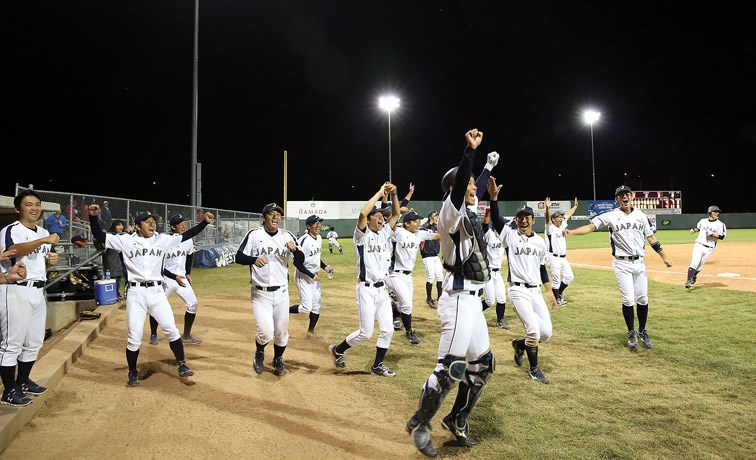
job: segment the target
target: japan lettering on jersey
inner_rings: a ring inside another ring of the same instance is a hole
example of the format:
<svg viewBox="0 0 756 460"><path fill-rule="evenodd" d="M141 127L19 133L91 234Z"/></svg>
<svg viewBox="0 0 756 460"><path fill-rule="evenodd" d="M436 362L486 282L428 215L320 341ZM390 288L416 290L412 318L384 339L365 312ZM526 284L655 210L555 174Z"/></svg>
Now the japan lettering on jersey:
<svg viewBox="0 0 756 460"><path fill-rule="evenodd" d="M397 227L393 236L394 246L394 252L390 270L412 271L415 265L416 257L421 241L429 240L433 238L433 233L423 230L418 230L415 234L401 227Z"/></svg>
<svg viewBox="0 0 756 460"><path fill-rule="evenodd" d="M491 268L500 268L503 262L505 252L504 245L499 236L493 228L491 228L483 235L487 246L487 252L489 264Z"/></svg>
<svg viewBox="0 0 756 460"><path fill-rule="evenodd" d="M177 275L186 276L186 257L194 253L195 251L195 247L191 238L185 241L184 241L177 247L166 254L164 268Z"/></svg>
<svg viewBox="0 0 756 460"><path fill-rule="evenodd" d="M314 238L307 233L299 238L298 243L299 248L305 255L304 266L307 270L314 274L318 273L321 267L321 260L322 238L319 234Z"/></svg>
<svg viewBox="0 0 756 460"><path fill-rule="evenodd" d="M356 268L359 281L370 282L370 283L382 281L386 278L391 260L392 250L392 245L390 241L393 234L392 230L388 224L384 225L379 233L371 231L367 227L363 230L355 227L354 236L354 242L356 257Z"/></svg>
<svg viewBox="0 0 756 460"><path fill-rule="evenodd" d="M178 234L171 235L163 234L155 234L150 238L146 238L132 234L115 234L107 233L105 243L106 248L122 252L124 264L128 272L128 280L134 282L142 282L159 280L163 279L162 271L165 255L182 244L182 236Z"/></svg>
<svg viewBox="0 0 756 460"><path fill-rule="evenodd" d="M541 285L541 266L545 263L547 255L547 247L546 243L537 233L533 232L529 236L521 234L517 229L505 226L500 237L507 249L508 273L507 281L526 283L532 285Z"/></svg>
<svg viewBox="0 0 756 460"><path fill-rule="evenodd" d="M707 218L703 218L698 223L696 227L700 231L697 236L695 241L703 245L710 247L716 246L718 239L708 239L707 236L716 233L717 235L724 236L726 235L726 225L720 220L712 221Z"/></svg>
<svg viewBox="0 0 756 460"><path fill-rule="evenodd" d="M272 235L265 231L264 226L249 232L241 243L240 248L245 255L263 259L268 263L261 267L251 264L250 269L250 282L254 285L264 287L282 286L288 284L288 262L292 254L286 245L290 240L296 244L295 236L288 231L279 229L276 234Z"/></svg>
<svg viewBox="0 0 756 460"><path fill-rule="evenodd" d="M567 227L567 221L565 218L559 228L552 223L548 223L546 230L548 241L548 249L550 253L557 255L566 255L567 248L566 245L566 240L563 232Z"/></svg>
<svg viewBox="0 0 756 460"><path fill-rule="evenodd" d="M441 209L437 226L441 239L441 249L445 265L455 265L458 256L461 260L466 260L473 251L473 238L475 238L473 229L466 226L465 221L469 226L470 221L466 219L467 206L464 202L458 210L452 202L451 195L444 202ZM442 286L445 291L474 290L484 287L486 283L467 279L457 279L458 285L454 283L455 275L447 269ZM470 209L477 209L477 198L476 203Z"/></svg>
<svg viewBox="0 0 756 460"><path fill-rule="evenodd" d="M618 208L593 217L590 221L597 229L607 226L610 232L610 239L613 256L645 256L645 239L653 234L653 230L646 215L635 207L628 215Z"/></svg>
<svg viewBox="0 0 756 460"><path fill-rule="evenodd" d="M36 225L34 230L29 228L17 221L7 226L0 231L0 252L7 250L14 244L25 243L49 236L49 232L43 228ZM47 281L46 260L47 254L51 252L51 244L43 244L31 253L21 257L12 259L12 263L23 263L26 267L27 275L24 281ZM4 261L7 265L10 261Z"/></svg>

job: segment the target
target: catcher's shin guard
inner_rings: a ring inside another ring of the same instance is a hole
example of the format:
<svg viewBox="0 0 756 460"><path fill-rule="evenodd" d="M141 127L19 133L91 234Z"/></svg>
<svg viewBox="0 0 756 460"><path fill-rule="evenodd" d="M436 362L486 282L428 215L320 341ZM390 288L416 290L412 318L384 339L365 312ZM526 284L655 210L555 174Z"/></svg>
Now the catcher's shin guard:
<svg viewBox="0 0 756 460"><path fill-rule="evenodd" d="M444 367L439 371L434 371L437 383L435 387L430 385L430 379L425 385L421 393L419 408L408 423L408 429L412 429L421 424L428 424L440 407L446 396L453 387L458 384L465 374L466 364L464 358L448 355L439 361Z"/></svg>
<svg viewBox="0 0 756 460"><path fill-rule="evenodd" d="M466 378L460 382L456 400L449 414L444 418L442 423L444 427L450 430L460 444L464 446L472 446L478 443L476 440L468 436L468 425L466 419L477 402L482 392L484 386L488 381L495 370L495 358L492 352L489 351L476 360L469 362L471 368L466 371Z"/></svg>

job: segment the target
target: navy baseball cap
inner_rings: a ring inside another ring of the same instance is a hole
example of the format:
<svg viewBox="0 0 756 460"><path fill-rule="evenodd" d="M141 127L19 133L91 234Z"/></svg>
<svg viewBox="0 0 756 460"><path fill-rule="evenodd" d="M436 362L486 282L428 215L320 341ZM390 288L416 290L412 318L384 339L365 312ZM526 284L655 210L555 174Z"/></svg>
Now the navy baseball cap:
<svg viewBox="0 0 756 460"><path fill-rule="evenodd" d="M135 225L139 225L141 222L146 221L146 220L151 218L154 220L156 220L154 216L150 213L149 212L145 212L138 215L135 219Z"/></svg>
<svg viewBox="0 0 756 460"><path fill-rule="evenodd" d="M534 216L534 212L532 208L528 206L522 206L524 207L518 209L516 216L527 215Z"/></svg>
<svg viewBox="0 0 756 460"><path fill-rule="evenodd" d="M262 214L265 215L271 212L276 211L283 215L283 210L280 206L275 203L270 203L265 205L262 211Z"/></svg>
<svg viewBox="0 0 756 460"><path fill-rule="evenodd" d="M430 211L427 216L428 219L432 218L433 216L439 214L435 211Z"/></svg>
<svg viewBox="0 0 756 460"><path fill-rule="evenodd" d="M560 211L556 211L551 214L551 218L553 219L560 216L564 216L564 213Z"/></svg>
<svg viewBox="0 0 756 460"><path fill-rule="evenodd" d="M708 213L715 212L721 212L721 210L718 206L714 205L713 205L708 208Z"/></svg>
<svg viewBox="0 0 756 460"><path fill-rule="evenodd" d="M407 223L412 221L421 220L421 217L414 212L412 211L411 211L404 215L403 219L403 223Z"/></svg>
<svg viewBox="0 0 756 460"><path fill-rule="evenodd" d="M626 193L632 193L632 191L630 187L626 185L623 185L615 189L615 197L621 194Z"/></svg>
<svg viewBox="0 0 756 460"><path fill-rule="evenodd" d="M323 221L324 220L315 215L310 215L306 220L306 225L309 226Z"/></svg>
<svg viewBox="0 0 756 460"><path fill-rule="evenodd" d="M176 215L172 216L169 222L171 226L175 226L178 225L182 222L189 220L180 214Z"/></svg>

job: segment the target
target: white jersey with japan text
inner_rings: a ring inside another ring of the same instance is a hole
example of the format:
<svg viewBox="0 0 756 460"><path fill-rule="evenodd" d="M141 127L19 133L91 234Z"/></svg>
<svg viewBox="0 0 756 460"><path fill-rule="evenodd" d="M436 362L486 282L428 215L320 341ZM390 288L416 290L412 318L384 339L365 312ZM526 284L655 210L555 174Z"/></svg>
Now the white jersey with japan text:
<svg viewBox="0 0 756 460"><path fill-rule="evenodd" d="M550 222L546 227L547 242L548 250L551 254L558 255L566 255L567 248L566 241L564 234L564 231L567 227L567 219L565 218L560 226L557 226Z"/></svg>
<svg viewBox="0 0 756 460"><path fill-rule="evenodd" d="M18 244L25 243L47 237L50 233L45 229L35 225L35 229L31 229L17 221L5 227L0 232L0 252L7 250L14 244ZM26 266L27 275L24 281L47 281L46 262L46 257L51 251L51 245L46 243L37 248L29 254L15 259L15 263L22 263Z"/></svg>
<svg viewBox="0 0 756 460"><path fill-rule="evenodd" d="M508 274L507 281L525 283L535 286L541 285L541 266L545 263L547 256L547 246L545 241L536 232L532 232L529 236L521 234L517 229L505 226L500 237L507 250Z"/></svg>
<svg viewBox="0 0 756 460"><path fill-rule="evenodd" d="M154 281L163 279L162 271L165 255L174 249L178 248L182 241L182 236L178 234L171 235L163 234L156 234L149 238L144 238L135 234L118 234L106 233L105 247L122 253L124 264L128 272L128 281L133 282L141 282Z"/></svg>
<svg viewBox="0 0 756 460"><path fill-rule="evenodd" d="M391 261L392 247L390 240L394 233L389 225L385 224L379 233L374 232L367 228L363 229L355 228L354 235L354 244L355 248L357 276L359 281L372 283L382 281L386 278Z"/></svg>
<svg viewBox="0 0 756 460"><path fill-rule="evenodd" d="M418 230L415 234L401 227L396 227L393 238L394 244L394 257L392 261L390 269L394 271L412 271L415 265L416 256L420 246L420 242L433 239L433 233L425 230Z"/></svg>
<svg viewBox="0 0 756 460"><path fill-rule="evenodd" d="M304 254L305 259L303 264L305 268L313 274L317 274L321 267L322 238L319 234L314 238L308 234L305 234L298 239L298 245L300 249Z"/></svg>
<svg viewBox="0 0 756 460"><path fill-rule="evenodd" d="M697 223L696 228L700 230L695 241L698 243L708 247L715 247L719 239L713 239L709 238L709 235L716 233L721 236L726 236L726 225L719 219L712 221L707 218L703 218Z"/></svg>
<svg viewBox="0 0 756 460"><path fill-rule="evenodd" d="M257 258L261 258L267 262L265 266L259 267L254 264L250 265L250 283L256 286L266 287L283 286L288 283L288 262L292 254L287 245L290 240L296 244L295 236L288 231L279 229L276 234L270 235L264 228L264 226L249 232L241 243L239 250L246 255Z"/></svg>
<svg viewBox="0 0 756 460"><path fill-rule="evenodd" d="M191 238L182 242L178 247L171 250L166 254L164 268L174 274L184 276L186 275L186 260L187 256L193 254L195 251L195 247Z"/></svg>
<svg viewBox="0 0 756 460"><path fill-rule="evenodd" d="M489 265L493 269L500 269L504 259L505 252L504 245L497 232L492 228L491 228L483 235L487 246L487 252Z"/></svg>
<svg viewBox="0 0 756 460"><path fill-rule="evenodd" d="M633 208L628 215L619 208L615 209L601 214L594 217L589 221L598 229L607 226L610 232L610 241L612 249L612 255L616 257L639 256L645 256L645 242L647 237L652 236L654 232L646 215L637 208Z"/></svg>

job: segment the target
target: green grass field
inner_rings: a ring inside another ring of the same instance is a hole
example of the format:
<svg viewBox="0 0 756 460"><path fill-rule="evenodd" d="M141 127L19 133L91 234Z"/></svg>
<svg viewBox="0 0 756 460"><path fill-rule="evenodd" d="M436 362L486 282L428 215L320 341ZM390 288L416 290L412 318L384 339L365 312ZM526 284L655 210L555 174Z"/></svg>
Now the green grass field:
<svg viewBox="0 0 756 460"><path fill-rule="evenodd" d="M568 237L568 247L570 250L579 249L584 249L600 247L609 247L609 234L605 231L597 231L587 235ZM695 236L690 234L688 230L659 230L656 235L657 239L664 244L688 244L694 242ZM756 241L756 229L728 229L725 242L752 242ZM575 223L571 223L569 228L576 228L581 225Z"/></svg>
<svg viewBox="0 0 756 460"><path fill-rule="evenodd" d="M439 424L454 400L454 391L433 421L434 441L443 456L488 459L513 458L607 458L630 459L695 458L756 458L756 383L756 360L752 354L756 349L756 294L703 288L686 291L678 286L649 281L650 309L648 328L654 349L631 353L626 346L626 333L615 280L612 271L575 268L576 281L565 293L569 306L553 311L554 337L540 347L540 363L551 384L542 386L528 379L525 367L519 369L512 360L511 339L522 335L522 326L507 304L506 321L513 327L509 332L490 326L489 331L498 366L470 419L471 433L481 441L472 451L442 444L452 438ZM425 306L424 269L419 258L416 266L414 324L423 342L412 347L401 332L396 332L385 362L398 373L392 380L355 374L354 381L371 386L372 393L383 395L385 403L408 418L416 408L420 388L435 365L439 333L436 311ZM336 274L333 280L324 280L324 305L318 328L323 340L335 343L357 327L354 296L355 262L352 240L343 239L344 255L323 254L324 260L335 267ZM236 266L192 272L202 295L238 292L240 300L248 297L248 268ZM374 340L347 352L348 368L367 369L374 355ZM607 233L597 233L570 240L570 248L608 247ZM688 243L694 238L685 231L660 231L657 238L665 244ZM755 230L729 230L727 241L756 241ZM495 312L486 310L489 326L495 323ZM292 285L292 303L296 302L296 287ZM292 322L307 320L293 317Z"/></svg>

